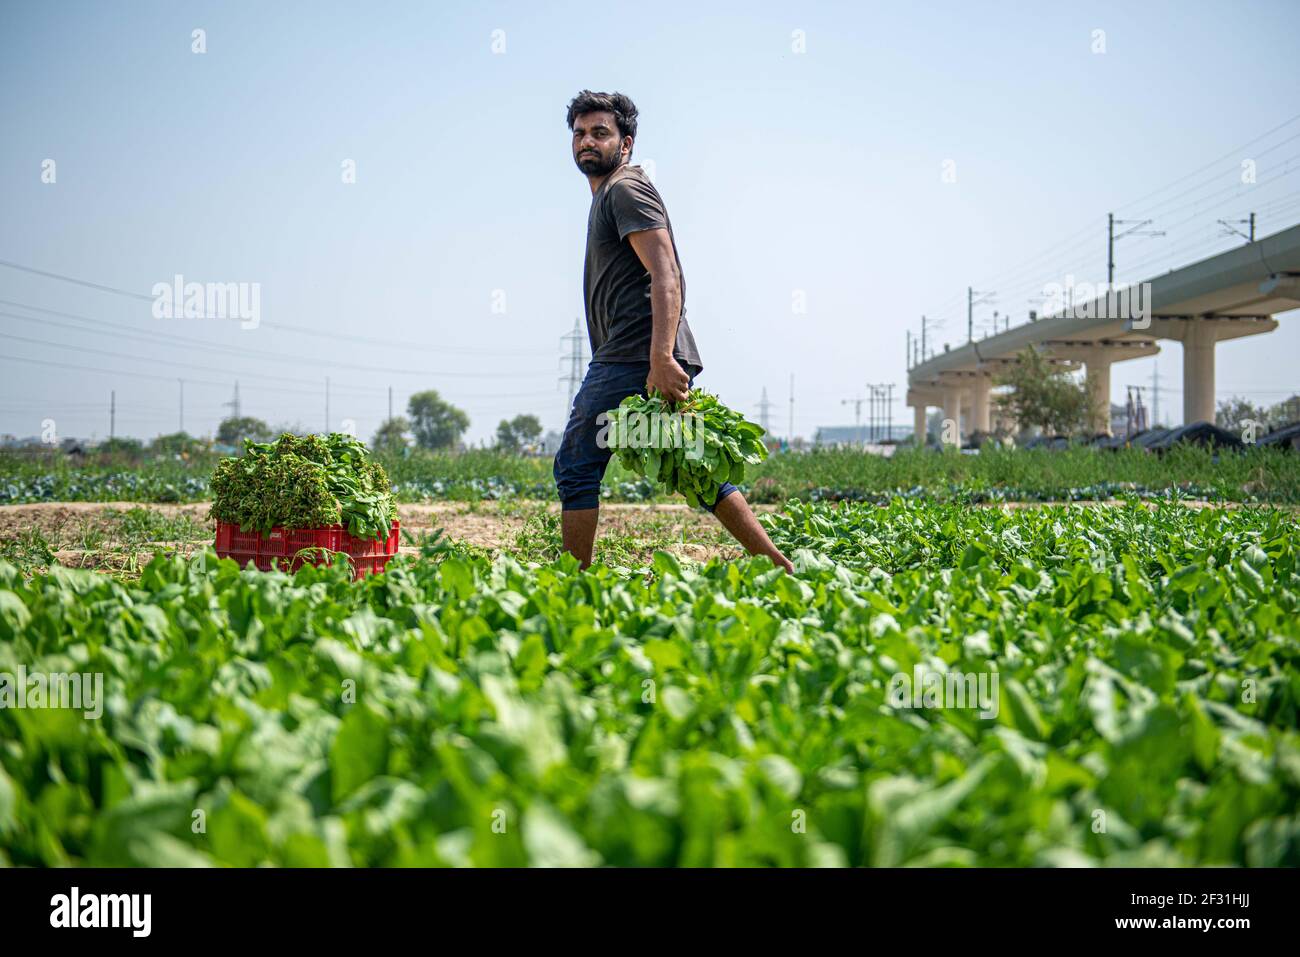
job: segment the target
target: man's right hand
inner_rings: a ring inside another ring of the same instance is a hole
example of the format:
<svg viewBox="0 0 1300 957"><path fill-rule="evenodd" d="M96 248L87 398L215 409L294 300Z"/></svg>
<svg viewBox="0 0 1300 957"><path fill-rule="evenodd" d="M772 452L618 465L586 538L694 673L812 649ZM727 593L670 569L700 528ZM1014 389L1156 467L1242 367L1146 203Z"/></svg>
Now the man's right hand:
<svg viewBox="0 0 1300 957"><path fill-rule="evenodd" d="M681 402L687 399L690 381L689 377L674 357L657 360L652 359L650 373L646 381L647 396L652 389L656 389L666 398L674 402Z"/></svg>

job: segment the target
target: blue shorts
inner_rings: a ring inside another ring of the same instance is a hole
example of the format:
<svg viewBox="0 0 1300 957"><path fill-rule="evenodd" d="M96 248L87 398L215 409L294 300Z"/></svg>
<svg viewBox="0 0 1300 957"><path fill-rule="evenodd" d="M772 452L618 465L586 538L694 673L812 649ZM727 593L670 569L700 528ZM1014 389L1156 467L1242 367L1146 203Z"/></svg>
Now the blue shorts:
<svg viewBox="0 0 1300 957"><path fill-rule="evenodd" d="M576 397L560 448L555 457L553 471L563 510L593 509L598 507L601 482L612 455L612 450L598 446L597 435L600 429L597 418L602 413L614 409L629 395L643 395L650 368L649 360L642 362L614 362L592 361ZM727 481L721 485L712 504L705 507L712 512L723 498L738 489ZM697 370L685 367L692 384Z"/></svg>

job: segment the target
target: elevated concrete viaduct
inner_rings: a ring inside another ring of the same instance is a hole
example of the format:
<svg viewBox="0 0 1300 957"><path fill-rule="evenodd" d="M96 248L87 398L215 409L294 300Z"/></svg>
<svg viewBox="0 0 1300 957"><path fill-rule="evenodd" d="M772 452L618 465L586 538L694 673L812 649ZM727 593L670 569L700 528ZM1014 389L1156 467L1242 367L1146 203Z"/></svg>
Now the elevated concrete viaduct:
<svg viewBox="0 0 1300 957"><path fill-rule="evenodd" d="M1283 231L1131 286L1132 296L1108 294L992 336L934 355L908 370L907 404L913 407L917 434L923 434L928 407L938 407L956 424L945 437L959 442L973 431L989 431L992 379L1027 346L1039 348L1050 361L1088 370L1094 404L1109 410L1111 364L1160 353L1160 340L1176 340L1183 346L1183 422L1213 421L1215 412L1215 346L1219 341L1270 332L1278 327L1274 314L1300 308L1300 225Z"/></svg>

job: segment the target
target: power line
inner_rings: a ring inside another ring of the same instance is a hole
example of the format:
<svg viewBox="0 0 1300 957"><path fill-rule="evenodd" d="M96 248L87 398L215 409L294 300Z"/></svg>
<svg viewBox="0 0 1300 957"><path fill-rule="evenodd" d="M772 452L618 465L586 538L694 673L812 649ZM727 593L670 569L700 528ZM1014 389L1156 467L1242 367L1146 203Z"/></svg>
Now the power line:
<svg viewBox="0 0 1300 957"><path fill-rule="evenodd" d="M85 346L62 343L55 343L44 340L15 335L11 333L0 333L0 338L9 339L21 342L113 358L135 361L152 361L144 357ZM276 375L242 372L238 374L246 377L267 379L279 382L308 382L309 380L294 379ZM218 369L193 363L170 361L170 365L191 368L209 372L222 372L227 370ZM99 369L106 374L117 374L115 370ZM0 316L6 316L11 314L0 312ZM174 377L164 377L172 382ZM303 390L294 390L301 394Z"/></svg>
<svg viewBox="0 0 1300 957"><path fill-rule="evenodd" d="M224 356L230 355L242 357L261 358L284 363L286 357L282 354L243 349L219 343L204 343L162 333L138 333L123 325L111 323L80 315L30 305L0 298L0 304L10 305L25 309L54 315L98 326L109 326L111 331L100 329L86 329L52 320L26 316L0 311L0 316L81 332L131 339L150 343L175 344L190 351L207 352ZM312 381L290 377L276 376L278 380L305 383ZM376 387L358 387L367 391L374 391Z"/></svg>
<svg viewBox="0 0 1300 957"><path fill-rule="evenodd" d="M157 381L174 382L175 376L154 374L123 370L111 370L98 366L90 366L26 357L7 355L0 355L0 361L8 361L81 371L113 376L147 379ZM220 382L209 380L188 378L189 383L225 388L229 386L229 382ZM264 386L262 390L300 395L308 394L304 390L280 388Z"/></svg>
<svg viewBox="0 0 1300 957"><path fill-rule="evenodd" d="M1170 182L1156 190L1126 204L1116 207L1117 210L1123 210L1142 202L1162 192L1166 189L1171 188L1228 159L1239 156L1241 151L1266 138L1281 129L1300 119L1300 113L1292 117L1275 127L1240 146L1211 161L1205 165L1178 179Z"/></svg>
<svg viewBox="0 0 1300 957"><path fill-rule="evenodd" d="M1151 215L1160 210L1169 203L1200 190L1214 185L1220 177L1230 172L1235 173L1239 172L1240 166L1235 161L1230 170L1219 169L1212 176L1188 189L1167 198L1152 206L1143 209L1143 215ZM1268 154L1281 147L1300 138L1300 132L1257 153L1252 159L1257 159ZM1170 210L1165 210L1161 215L1167 216L1174 212L1196 204L1199 200L1192 200ZM1282 162L1290 163L1290 159ZM1233 185L1247 185L1239 183ZM1206 166L1201 171L1210 167ZM1214 162L1222 162L1222 159Z"/></svg>
<svg viewBox="0 0 1300 957"><path fill-rule="evenodd" d="M1282 171L1259 182L1247 184L1238 182L1229 184L1206 196L1201 197L1194 201L1165 212L1163 216L1169 216L1176 212L1194 207L1193 214L1174 224L1172 228L1201 219L1206 208L1204 204L1214 198L1233 191L1235 195L1212 204L1210 209L1248 194L1252 199L1266 187L1284 179L1296 170L1289 165L1300 158L1300 154L1295 154L1284 161L1285 167Z"/></svg>
<svg viewBox="0 0 1300 957"><path fill-rule="evenodd" d="M278 322L260 322L258 326L328 339L353 341L406 350L432 351L437 353L495 356L537 357L540 353L536 350L495 350L427 344L334 332ZM97 290L151 303L155 302L155 297L50 271L35 268L11 261L0 259L0 266L71 283Z"/></svg>
<svg viewBox="0 0 1300 957"><path fill-rule="evenodd" d="M33 312L46 312L97 325L107 325L122 332L103 332L92 330L96 334L130 338L139 341L181 346L187 350L217 352L222 355L237 355L241 358L264 359L284 363L286 356L277 352L269 352L211 342L197 342L164 333L139 333L115 322L106 322L66 312L18 303L19 308L29 309ZM329 359L311 359L312 363L353 372L389 372L403 376L426 376L434 378L529 378L538 373L514 372L436 372L431 369L409 369L395 368L390 365L360 365ZM0 312L0 316L31 322L37 322L79 332L88 332L62 322L40 319L30 316L20 316L12 312ZM381 386L369 386L368 391L382 391ZM307 381L278 376L288 381ZM61 347L61 343L44 343ZM10 303L9 299L0 299L4 303Z"/></svg>
<svg viewBox="0 0 1300 957"><path fill-rule="evenodd" d="M1203 227L1211 225L1206 219L1212 210L1243 198L1243 192L1237 185L1233 185L1204 198L1202 202L1229 190L1237 190L1235 194L1206 205L1202 205L1190 216L1167 228L1172 231L1193 223ZM1203 247L1223 238L1216 230L1211 236L1198 239L1171 250L1167 249L1132 266L1130 270L1134 272L1156 262L1165 261L1189 249ZM1251 202L1257 202L1258 194L1289 176L1294 170L1288 169L1251 186L1244 193L1248 194ZM1298 153L1292 160L1300 158Z"/></svg>

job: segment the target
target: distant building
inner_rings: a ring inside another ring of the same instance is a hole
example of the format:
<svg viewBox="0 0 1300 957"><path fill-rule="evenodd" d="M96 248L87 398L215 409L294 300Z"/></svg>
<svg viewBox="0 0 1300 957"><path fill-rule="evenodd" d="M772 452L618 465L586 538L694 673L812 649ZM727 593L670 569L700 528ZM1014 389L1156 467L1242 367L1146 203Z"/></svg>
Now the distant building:
<svg viewBox="0 0 1300 957"><path fill-rule="evenodd" d="M1130 411L1126 406L1112 403L1109 408L1109 418L1111 435L1126 435L1130 422Z"/></svg>
<svg viewBox="0 0 1300 957"><path fill-rule="evenodd" d="M912 434L912 427L902 425L894 425L890 431L883 426L877 426L874 430L868 425L860 426L839 426L819 427L815 433L813 443L817 447L852 447L891 441L897 442L910 438Z"/></svg>

